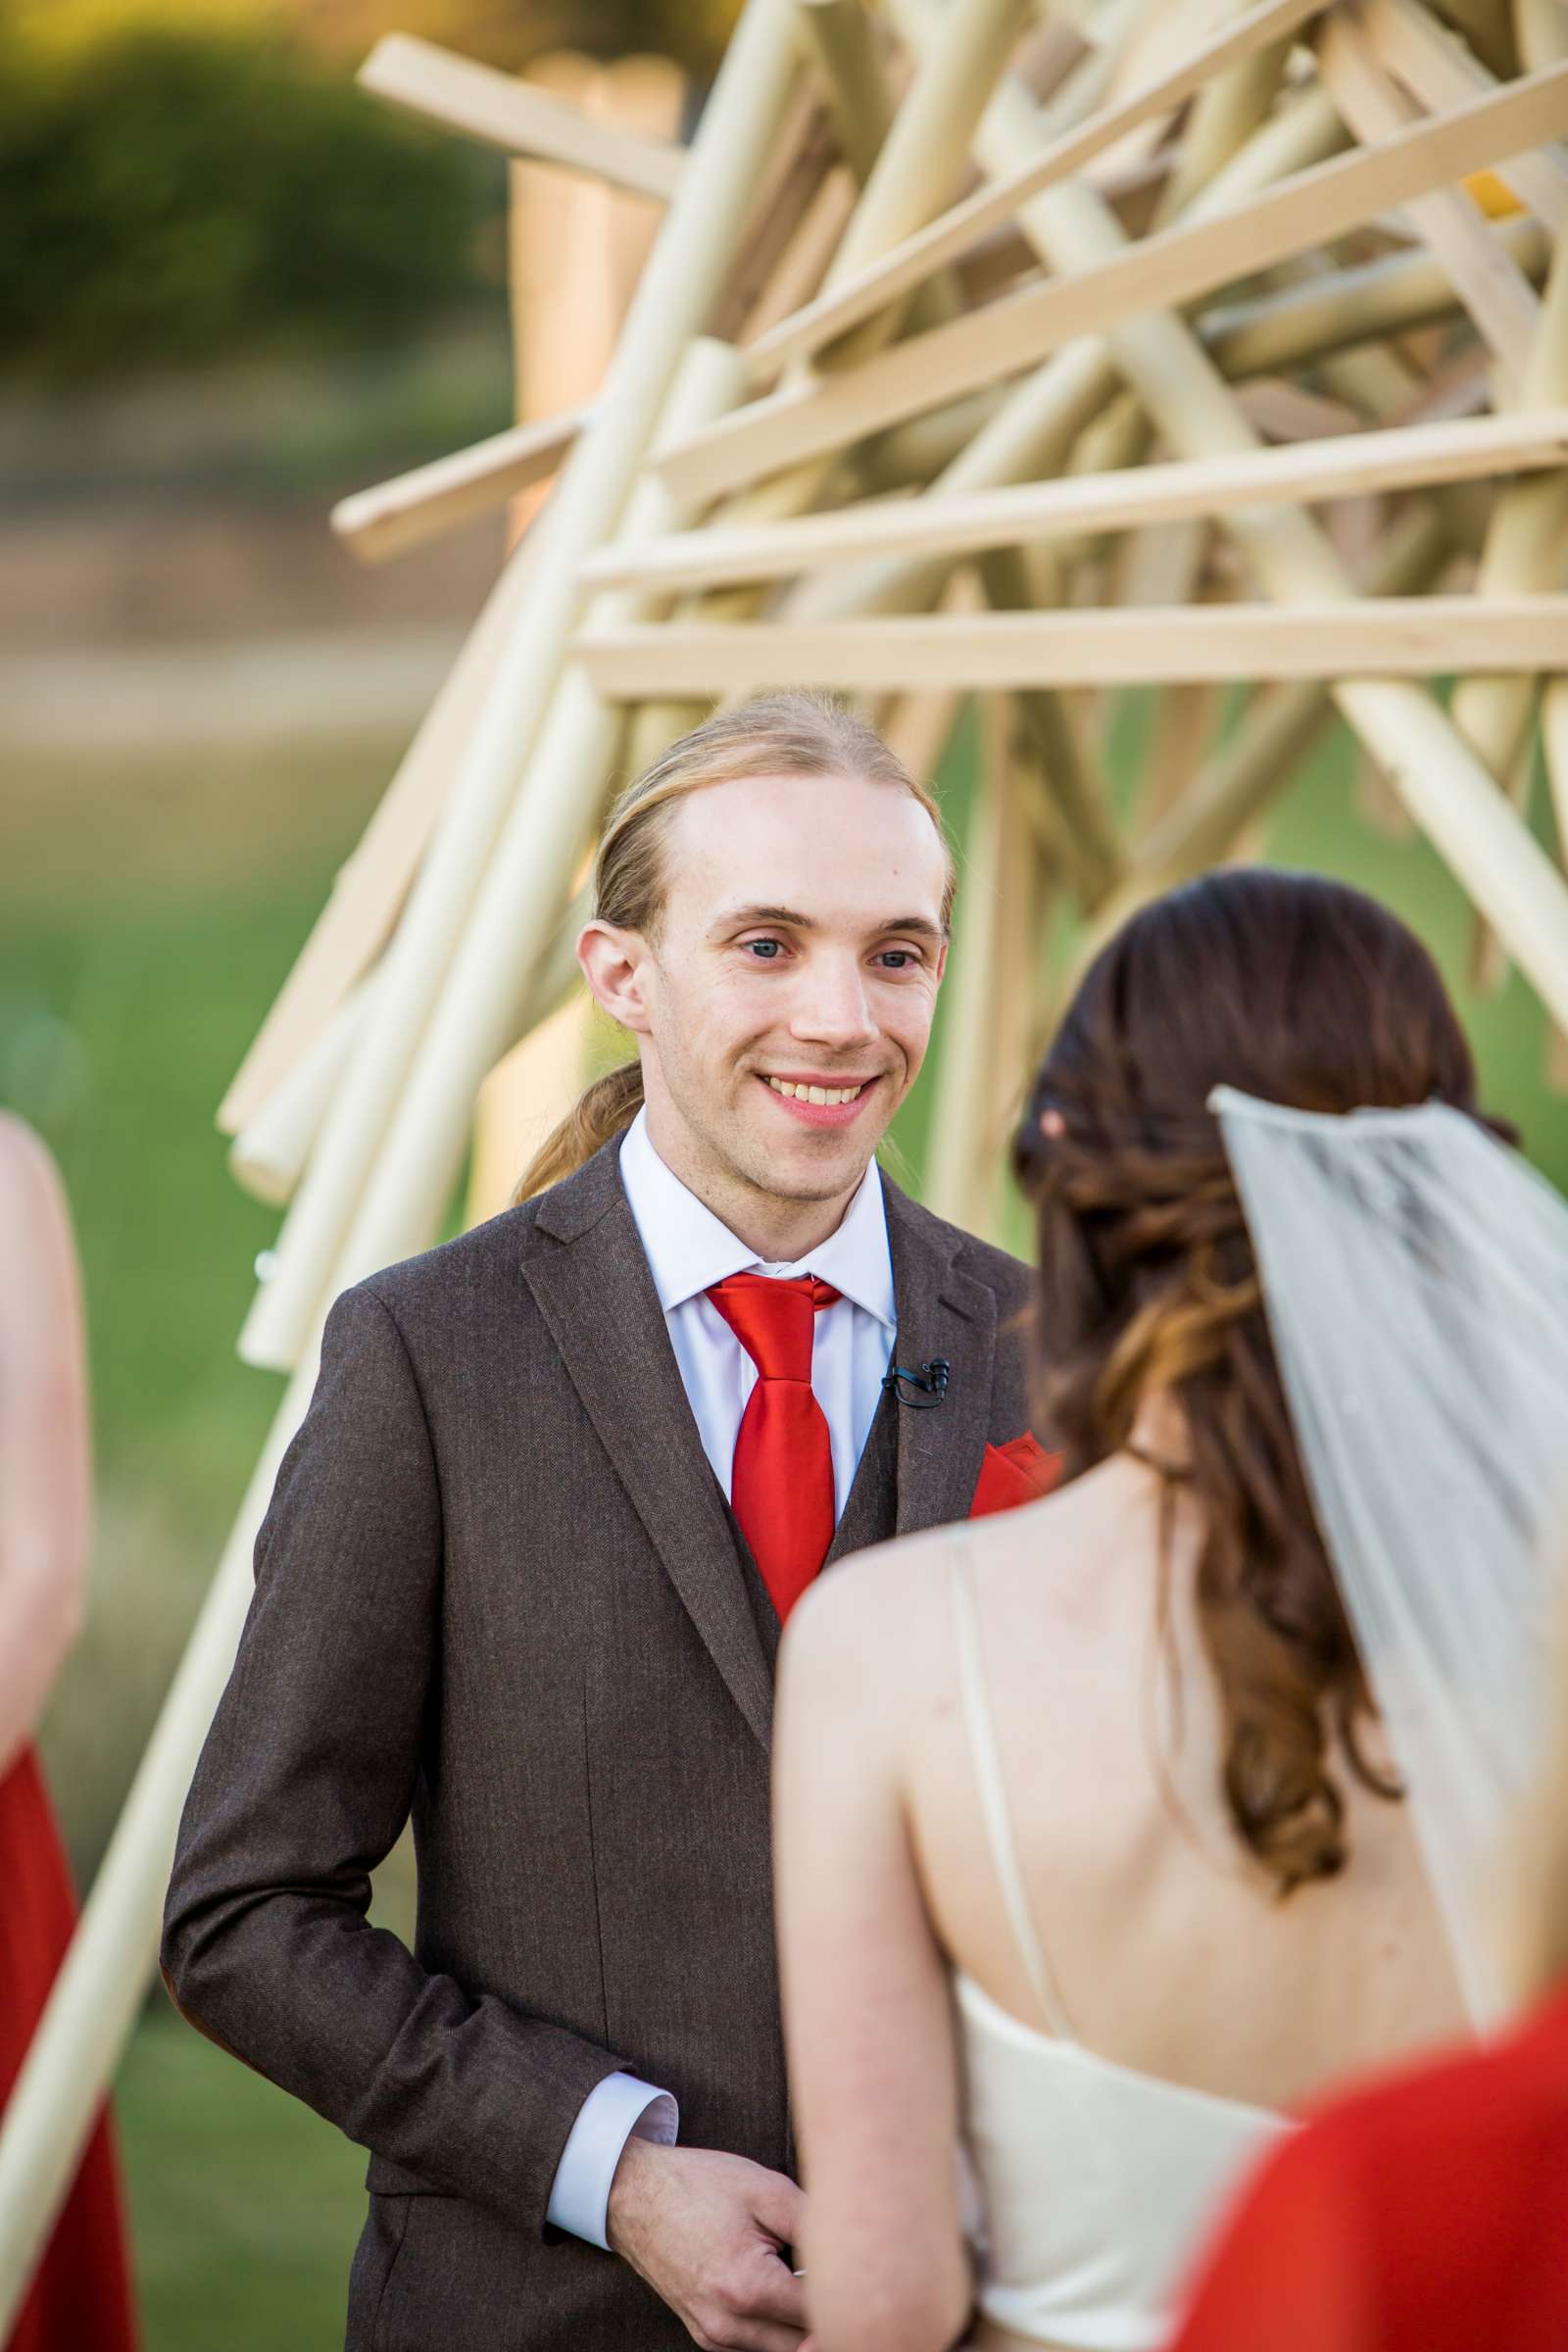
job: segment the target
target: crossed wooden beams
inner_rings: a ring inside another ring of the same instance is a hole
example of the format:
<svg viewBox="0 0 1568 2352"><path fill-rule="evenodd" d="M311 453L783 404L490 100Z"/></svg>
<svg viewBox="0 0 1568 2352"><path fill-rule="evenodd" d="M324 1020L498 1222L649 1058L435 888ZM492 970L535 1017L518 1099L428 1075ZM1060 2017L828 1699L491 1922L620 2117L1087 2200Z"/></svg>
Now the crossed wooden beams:
<svg viewBox="0 0 1568 2352"><path fill-rule="evenodd" d="M699 699L778 678L857 690L922 767L933 760L962 696L979 688L979 769L926 1188L934 1205L984 1230L995 1221L998 1144L1047 992L1041 945L1064 906L1091 944L1151 893L1236 852L1337 709L1406 815L1430 835L1475 903L1489 973L1510 956L1568 1029L1568 886L1526 820L1531 760L1543 751L1560 838L1568 831L1568 15L1448 0L1079 0L1042 25L1030 0L751 0L689 147L606 127L560 99L409 39L379 45L366 86L453 129L633 191L660 222L611 365L593 398L345 502L333 523L356 552L382 561L531 485L551 484L222 1104L238 1172L286 1213L241 1342L247 1359L289 1375L277 1417L0 2132L0 2336L141 2000L178 1807L249 1598L251 1544L283 1451L309 1400L324 1309L344 1286L434 1237L487 1072L569 987L581 872L631 725L639 759L683 729ZM1131 808L1105 772L1105 692L1126 679L1155 685L1155 728Z"/></svg>

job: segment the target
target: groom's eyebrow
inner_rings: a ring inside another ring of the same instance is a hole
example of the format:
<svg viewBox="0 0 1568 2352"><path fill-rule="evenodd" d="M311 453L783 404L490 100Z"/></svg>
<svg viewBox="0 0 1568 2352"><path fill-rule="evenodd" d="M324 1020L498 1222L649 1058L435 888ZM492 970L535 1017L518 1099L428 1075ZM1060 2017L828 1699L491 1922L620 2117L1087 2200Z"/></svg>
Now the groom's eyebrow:
<svg viewBox="0 0 1568 2352"><path fill-rule="evenodd" d="M822 926L816 918L785 906L751 905L730 909L719 916L711 926L708 936L714 937L760 924L772 924L797 928L808 932L820 930ZM874 926L874 937L894 933L913 934L940 944L943 934L940 926L925 915L907 914L890 918Z"/></svg>
<svg viewBox="0 0 1568 2352"><path fill-rule="evenodd" d="M771 923L808 930L820 929L820 925L808 915L783 906L750 905L729 909L718 917L710 929L710 936L761 923Z"/></svg>

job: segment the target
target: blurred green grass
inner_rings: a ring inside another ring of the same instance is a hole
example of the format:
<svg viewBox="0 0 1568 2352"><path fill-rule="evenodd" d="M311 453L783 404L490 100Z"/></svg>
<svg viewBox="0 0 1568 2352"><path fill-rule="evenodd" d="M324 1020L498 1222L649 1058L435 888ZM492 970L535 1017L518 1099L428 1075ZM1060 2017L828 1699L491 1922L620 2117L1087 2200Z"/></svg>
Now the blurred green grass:
<svg viewBox="0 0 1568 2352"><path fill-rule="evenodd" d="M390 739L165 760L91 759L0 765L0 1100L37 1123L61 1159L78 1229L87 1286L102 1506L92 1614L46 1722L43 1748L80 1879L94 1868L279 1396L280 1382L238 1365L232 1346L252 1291L254 1259L278 1223L230 1182L213 1111L393 767L401 745ZM318 2120L175 2023L159 1994L137 2033L118 2097L150 2352L340 2343L347 2272L361 2217L364 2156ZM1540 1008L1516 976L1497 999L1478 1000L1463 982L1471 923L1464 895L1424 842L1372 831L1355 812L1352 752L1342 732L1328 737L1270 820L1268 855L1344 876L1382 896L1416 925L1446 966L1477 1047L1489 1104L1516 1120L1540 1164L1568 1186L1568 1115L1543 1085L1546 1036ZM895 1173L918 1186L933 1092L928 1078L897 1122ZM972 786L973 730L962 729L944 766L944 796L960 840ZM1143 736L1135 701L1115 738L1123 789L1130 789Z"/></svg>
<svg viewBox="0 0 1568 2352"><path fill-rule="evenodd" d="M343 2341L349 2264L364 2217L365 2154L282 2092L169 2017L142 2026L122 2069L116 2102L125 2172L146 2352L337 2352Z"/></svg>

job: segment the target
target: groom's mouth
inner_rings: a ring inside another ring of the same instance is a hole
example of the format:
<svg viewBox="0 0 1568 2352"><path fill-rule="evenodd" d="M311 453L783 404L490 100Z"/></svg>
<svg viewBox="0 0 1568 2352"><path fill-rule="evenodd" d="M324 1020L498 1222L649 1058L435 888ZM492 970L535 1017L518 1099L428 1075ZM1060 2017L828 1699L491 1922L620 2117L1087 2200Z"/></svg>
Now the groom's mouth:
<svg viewBox="0 0 1568 2352"><path fill-rule="evenodd" d="M784 1114L799 1124L821 1128L846 1128L856 1123L863 1107L880 1083L880 1076L832 1081L808 1075L799 1077L758 1073L759 1079Z"/></svg>

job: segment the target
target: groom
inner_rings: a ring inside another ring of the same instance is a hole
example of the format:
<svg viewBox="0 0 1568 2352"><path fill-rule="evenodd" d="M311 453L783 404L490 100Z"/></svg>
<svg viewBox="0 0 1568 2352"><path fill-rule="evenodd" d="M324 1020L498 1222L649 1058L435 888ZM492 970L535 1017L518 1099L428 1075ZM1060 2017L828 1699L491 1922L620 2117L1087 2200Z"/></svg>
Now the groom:
<svg viewBox="0 0 1568 2352"><path fill-rule="evenodd" d="M1025 1424L1022 1265L918 1208L880 1176L870 1155L921 1068L946 957L951 863L930 805L858 720L797 697L712 720L661 765L679 790L625 800L601 862L600 910L578 952L598 1003L637 1037L645 1107L573 1175L451 1244L359 1283L331 1310L312 1407L284 1461L257 1548L257 1595L185 1808L165 1924L165 1981L188 2019L368 2148L369 2214L351 2274L348 2347L366 2352L648 2352L688 2342L784 2352L806 2339L790 2251L798 2224L772 1934L767 1798L771 1671L781 1617L821 1567L878 1540L1029 1498L1046 1475ZM415 1950L366 1921L370 1874L413 1815L420 1883Z"/></svg>

